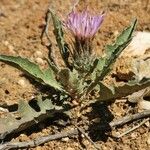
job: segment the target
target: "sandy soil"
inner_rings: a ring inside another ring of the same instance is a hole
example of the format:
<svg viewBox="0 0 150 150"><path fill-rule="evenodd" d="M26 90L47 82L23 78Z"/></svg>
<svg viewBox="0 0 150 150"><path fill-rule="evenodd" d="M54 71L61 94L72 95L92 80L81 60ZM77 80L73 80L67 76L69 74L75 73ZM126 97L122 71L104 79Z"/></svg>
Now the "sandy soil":
<svg viewBox="0 0 150 150"><path fill-rule="evenodd" d="M43 27L45 24L45 14L49 5L56 11L58 15L64 18L71 8L71 0L42 0L44 1L38 0L0 0L0 54L13 55L18 55L23 57L27 57L39 64L43 68L46 64L45 57L47 57L48 50L40 43L40 37ZM112 134L120 132L121 133L133 125L128 124L111 132L111 131L101 132L93 130L98 126L98 121L104 117L106 121L110 122L113 118L117 118L126 115L126 112L129 108L129 104L122 102L118 103L113 103L100 106L96 105L83 111L81 125L89 124L89 130L91 138L96 142L96 144L101 146L103 150L148 150L150 146L147 141L148 141L149 130L147 126L144 125L133 132L117 140L111 137ZM129 24L131 20L135 17L138 19L138 23L137 30L142 31L150 31L150 1L147 6L147 0L125 0L127 1L119 0L87 0L86 2L94 9L100 12L104 10L106 14L105 20L99 32L96 36L94 43L95 49L100 55L105 44L111 42L125 26ZM39 92L39 88L33 84L33 81L26 78L22 72L10 66L0 62L0 105L9 105L17 103L20 99L29 100L36 96ZM79 141L79 137L75 137L56 141L52 141L32 149L39 150L78 150L84 147L83 144L88 150L92 150L95 148L84 137L82 140L83 146ZM47 120L35 128L31 128L17 136L11 141L26 141L44 135L55 133L62 130L62 129L49 121ZM136 112L136 106L130 106L130 112ZM109 109L110 115L103 110L107 105ZM85 1L82 0L81 4L85 6ZM75 117L76 115L76 111L74 111Z"/></svg>

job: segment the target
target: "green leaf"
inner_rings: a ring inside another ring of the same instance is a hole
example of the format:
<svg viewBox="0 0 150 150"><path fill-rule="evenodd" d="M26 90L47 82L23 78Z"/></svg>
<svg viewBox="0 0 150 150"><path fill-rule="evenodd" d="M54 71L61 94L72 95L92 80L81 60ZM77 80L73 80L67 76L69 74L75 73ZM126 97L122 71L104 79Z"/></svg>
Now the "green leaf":
<svg viewBox="0 0 150 150"><path fill-rule="evenodd" d="M99 84L100 88L99 95L100 95L98 99L98 100L102 101L113 100L117 98L119 98L127 96L131 94L147 87L150 86L150 78L146 78L140 81L140 82L137 80L130 81L127 83L122 83L121 85L115 86L109 86L101 82Z"/></svg>
<svg viewBox="0 0 150 150"><path fill-rule="evenodd" d="M108 58L113 54L113 55L118 53L122 52L122 47L121 49L122 45L124 49L124 45L126 47L128 45L132 38L132 34L136 26L137 22L136 18L131 25L131 26L128 27L124 30L122 32L117 38L114 44L112 45L108 45L107 44L106 49L105 51Z"/></svg>
<svg viewBox="0 0 150 150"><path fill-rule="evenodd" d="M58 74L58 76L60 80L60 82L64 88L69 94L69 95L73 97L78 96L76 97L80 96L80 95L83 91L84 87L85 87L83 83L84 82L82 78L80 80L77 70L73 69L73 71L68 70L70 69L64 68L66 69L62 69Z"/></svg>
<svg viewBox="0 0 150 150"><path fill-rule="evenodd" d="M68 49L69 49L68 45L65 41L64 38L64 34L62 28L62 24L61 22L54 13L50 10L49 9L53 22L54 30L54 34L56 38L57 43L62 57L64 62L69 69L70 67L70 65L68 61L69 56L69 52Z"/></svg>
<svg viewBox="0 0 150 150"><path fill-rule="evenodd" d="M95 70L96 73L99 69L100 71L100 72L98 76L96 78L90 85L87 90L87 94L88 93L100 82L98 81L102 81L107 74L111 71L112 66L115 62L117 58L118 58L120 54L128 45L132 38L132 35L134 30L136 26L137 20L134 20L132 24L121 33L117 38L114 44L112 45L108 45L106 48L106 55L103 59L103 61L100 57L100 63L101 63L103 64L98 66L100 66L100 70L97 66Z"/></svg>
<svg viewBox="0 0 150 150"><path fill-rule="evenodd" d="M98 75L99 77L99 75L102 71L105 64L106 59L104 58L100 58L96 60L98 61L98 62L95 68L93 73L92 74L92 80L95 80Z"/></svg>
<svg viewBox="0 0 150 150"><path fill-rule="evenodd" d="M10 64L12 63L12 65L15 64L16 66L17 67L25 72L32 77L37 81L41 83L44 83L54 88L59 90L63 90L60 84L56 81L55 76L55 75L52 69L50 68L47 69L42 71L37 64L34 63L25 58L10 56L0 55L0 60L6 62Z"/></svg>

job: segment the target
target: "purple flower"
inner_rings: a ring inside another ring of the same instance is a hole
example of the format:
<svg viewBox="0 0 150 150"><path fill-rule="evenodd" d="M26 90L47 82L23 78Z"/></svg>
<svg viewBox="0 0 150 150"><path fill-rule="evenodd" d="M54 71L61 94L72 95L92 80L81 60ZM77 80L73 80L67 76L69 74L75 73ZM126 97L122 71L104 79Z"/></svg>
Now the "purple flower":
<svg viewBox="0 0 150 150"><path fill-rule="evenodd" d="M83 41L87 39L92 39L98 30L103 21L104 17L104 14L98 15L93 15L86 9L81 12L76 12L78 11L72 10L72 11L67 17L66 22L65 20L65 25L72 33L78 40L82 40Z"/></svg>

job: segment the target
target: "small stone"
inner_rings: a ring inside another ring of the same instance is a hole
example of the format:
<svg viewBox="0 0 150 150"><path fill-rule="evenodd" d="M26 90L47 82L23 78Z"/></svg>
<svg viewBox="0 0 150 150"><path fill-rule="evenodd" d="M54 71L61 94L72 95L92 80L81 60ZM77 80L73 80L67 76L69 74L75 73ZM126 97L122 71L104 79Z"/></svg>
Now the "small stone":
<svg viewBox="0 0 150 150"><path fill-rule="evenodd" d="M139 101L138 105L140 109L149 110L150 110L150 101L144 100L140 100L142 101Z"/></svg>
<svg viewBox="0 0 150 150"><path fill-rule="evenodd" d="M96 118L91 121L94 123L99 123L101 119L100 118Z"/></svg>
<svg viewBox="0 0 150 150"><path fill-rule="evenodd" d="M0 107L0 112L9 112L8 109L7 109Z"/></svg>
<svg viewBox="0 0 150 150"><path fill-rule="evenodd" d="M3 41L3 44L6 46L10 45L9 44L9 42L7 41Z"/></svg>
<svg viewBox="0 0 150 150"><path fill-rule="evenodd" d="M135 132L133 132L131 135L132 138L134 139L139 135Z"/></svg>
<svg viewBox="0 0 150 150"><path fill-rule="evenodd" d="M62 137L61 141L66 142L70 141L69 140L69 138L67 137L63 138Z"/></svg>
<svg viewBox="0 0 150 150"><path fill-rule="evenodd" d="M118 132L112 131L112 135L113 137L117 137L120 136L120 133L117 131Z"/></svg>
<svg viewBox="0 0 150 150"><path fill-rule="evenodd" d="M20 79L18 82L19 85L23 87L24 87L28 86L26 85L26 81L24 79Z"/></svg>
<svg viewBox="0 0 150 150"><path fill-rule="evenodd" d="M40 57L41 58L43 54L42 53L41 51L36 51L34 54L35 57Z"/></svg>
<svg viewBox="0 0 150 150"><path fill-rule="evenodd" d="M26 135L24 134L21 134L20 137L20 141L27 141L31 139Z"/></svg>
<svg viewBox="0 0 150 150"><path fill-rule="evenodd" d="M35 59L38 64L44 65L44 62L42 58L39 57Z"/></svg>
<svg viewBox="0 0 150 150"><path fill-rule="evenodd" d="M14 51L14 47L12 45L8 45L8 49L11 51Z"/></svg>
<svg viewBox="0 0 150 150"><path fill-rule="evenodd" d="M84 138L86 136L83 134L81 134L81 137Z"/></svg>
<svg viewBox="0 0 150 150"><path fill-rule="evenodd" d="M114 31L114 35L116 38L119 34L119 33L116 29L116 31Z"/></svg>

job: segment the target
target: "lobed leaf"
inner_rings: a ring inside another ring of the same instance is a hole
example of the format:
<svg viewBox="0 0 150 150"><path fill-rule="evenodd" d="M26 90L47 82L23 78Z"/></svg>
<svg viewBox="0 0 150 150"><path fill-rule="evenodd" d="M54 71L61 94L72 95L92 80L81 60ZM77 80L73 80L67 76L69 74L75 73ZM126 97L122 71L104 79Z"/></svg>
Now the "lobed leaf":
<svg viewBox="0 0 150 150"><path fill-rule="evenodd" d="M71 96L75 98L76 95L77 97L82 93L84 88L85 88L85 85L82 83L84 82L82 78L79 77L79 72L78 74L77 70L73 69L73 71L71 71L67 68L63 69L58 73L58 76L60 80L60 82L64 88L70 95Z"/></svg>
<svg viewBox="0 0 150 150"><path fill-rule="evenodd" d="M131 94L147 87L150 86L150 78L145 78L140 81L138 80L130 81L127 83L122 83L121 85L115 86L109 86L101 82L99 84L100 88L99 95L100 95L98 99L98 100L102 101L113 100L117 98L119 98L127 96Z"/></svg>
<svg viewBox="0 0 150 150"><path fill-rule="evenodd" d="M64 62L69 69L70 67L70 65L68 61L69 56L69 52L68 49L69 49L68 45L65 41L64 38L64 34L62 28L62 24L61 22L53 12L49 9L49 11L51 15L53 22L54 30L54 34L56 38L57 43L62 57Z"/></svg>
<svg viewBox="0 0 150 150"><path fill-rule="evenodd" d="M99 59L99 63L97 64L99 64L95 69L96 74L95 72L96 76L97 75L94 81L92 82L87 90L87 93L91 91L99 82L100 81L102 81L107 74L111 71L111 68L114 63L120 54L127 46L131 40L132 39L132 35L136 25L137 21L138 20L134 20L132 24L121 33L117 38L114 44L112 45L108 45L106 48L106 57L102 58Z"/></svg>
<svg viewBox="0 0 150 150"><path fill-rule="evenodd" d="M0 55L0 60L11 64L11 63L15 65L20 69L24 71L29 75L35 79L37 81L41 83L44 83L52 87L61 91L63 90L60 84L56 81L55 76L55 75L52 69L50 68L47 69L42 71L37 64L34 63L25 58L10 56Z"/></svg>
<svg viewBox="0 0 150 150"><path fill-rule="evenodd" d="M13 133L17 133L26 129L39 122L44 120L45 119L49 117L53 117L54 114L59 112L63 112L64 111L63 107L59 107L53 104L52 104L51 100L47 99L43 101L41 97L40 99L37 100L37 104L39 107L40 111L37 111L32 108L28 103L22 100L19 102L18 107L17 113L19 117L17 119L16 116L12 115L11 116L10 112L6 118L0 118L0 140L6 139L5 138L6 136Z"/></svg>

